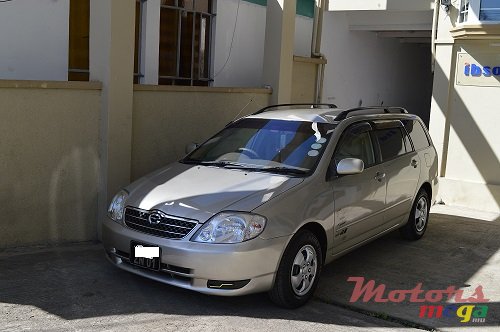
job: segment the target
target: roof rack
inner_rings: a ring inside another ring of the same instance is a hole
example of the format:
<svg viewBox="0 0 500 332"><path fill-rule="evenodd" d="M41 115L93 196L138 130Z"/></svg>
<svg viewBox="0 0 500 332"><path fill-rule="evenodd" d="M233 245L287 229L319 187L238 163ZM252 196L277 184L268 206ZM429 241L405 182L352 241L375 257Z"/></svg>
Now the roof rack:
<svg viewBox="0 0 500 332"><path fill-rule="evenodd" d="M253 115L255 115L263 113L272 109L276 109L280 107L301 106L307 106L311 108L311 109L315 108L326 107L332 109L338 107L334 104L324 104L320 103L316 104L300 103L293 103L289 104L283 104L271 105L263 108L252 114Z"/></svg>
<svg viewBox="0 0 500 332"><path fill-rule="evenodd" d="M392 113L396 113L407 114L408 112L405 108L401 107L391 107L376 106L372 107L361 107L353 108L343 111L338 115L335 117L334 121L341 121L346 119L348 115L352 112L367 110L379 110L383 111L384 114ZM373 113L376 114L380 114L378 113Z"/></svg>

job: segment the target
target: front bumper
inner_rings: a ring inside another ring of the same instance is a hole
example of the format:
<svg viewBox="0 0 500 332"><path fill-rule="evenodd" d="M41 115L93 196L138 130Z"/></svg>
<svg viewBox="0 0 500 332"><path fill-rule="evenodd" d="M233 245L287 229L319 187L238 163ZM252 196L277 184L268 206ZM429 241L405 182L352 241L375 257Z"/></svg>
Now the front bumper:
<svg viewBox="0 0 500 332"><path fill-rule="evenodd" d="M108 260L116 266L124 270L161 282L211 295L234 296L267 291L271 289L281 256L290 237L283 237L265 240L260 238L256 238L239 244L207 244L188 241L201 224L183 240L175 240L162 238L138 232L127 227L105 218L102 231L103 243ZM161 271L153 271L134 266L129 261L131 246L131 241L152 245L158 245L161 249ZM246 281L235 284L239 289L223 289L208 285L209 281L227 281L228 282Z"/></svg>

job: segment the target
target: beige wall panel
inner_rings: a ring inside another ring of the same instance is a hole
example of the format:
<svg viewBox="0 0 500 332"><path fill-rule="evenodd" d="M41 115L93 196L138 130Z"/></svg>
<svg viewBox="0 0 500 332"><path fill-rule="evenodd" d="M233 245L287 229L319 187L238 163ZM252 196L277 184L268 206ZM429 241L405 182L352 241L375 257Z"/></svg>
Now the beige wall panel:
<svg viewBox="0 0 500 332"><path fill-rule="evenodd" d="M144 87L134 90L133 132L132 155L132 179L134 180L154 170L166 165L183 157L186 144L193 142L201 143L220 130L229 122L238 117L248 114L268 105L270 96L268 91L238 89L231 92L224 92L232 89L201 88L197 91L189 88L175 87L153 87L149 89Z"/></svg>
<svg viewBox="0 0 500 332"><path fill-rule="evenodd" d="M29 83L14 82L10 83L3 81L0 85L0 130L1 134L0 155L0 212L0 248L38 244L45 244L92 240L96 239L97 192L98 172L98 139L100 96L100 89L83 90L74 87L84 86L84 83L59 83L69 88L53 88L50 84L33 82ZM86 84L92 87L93 83Z"/></svg>
<svg viewBox="0 0 500 332"><path fill-rule="evenodd" d="M315 92L317 72L317 64L313 63L295 61L293 66L292 85L292 103L311 103L315 102Z"/></svg>

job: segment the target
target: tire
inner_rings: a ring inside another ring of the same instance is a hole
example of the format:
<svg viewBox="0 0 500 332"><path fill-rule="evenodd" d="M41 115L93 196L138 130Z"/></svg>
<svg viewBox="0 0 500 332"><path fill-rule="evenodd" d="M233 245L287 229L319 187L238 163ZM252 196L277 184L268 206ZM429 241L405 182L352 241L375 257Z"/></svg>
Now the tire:
<svg viewBox="0 0 500 332"><path fill-rule="evenodd" d="M320 243L315 235L311 232L307 230L302 230L295 234L286 248L282 258L278 269L273 287L269 292L270 299L279 306L286 308L296 308L305 304L312 296L317 286L323 263L323 255Z"/></svg>
<svg viewBox="0 0 500 332"><path fill-rule="evenodd" d="M429 218L430 200L428 195L425 190L421 189L417 195L413 204L411 212L408 220L405 226L400 228L400 232L403 238L414 241L420 239L424 234L427 228Z"/></svg>

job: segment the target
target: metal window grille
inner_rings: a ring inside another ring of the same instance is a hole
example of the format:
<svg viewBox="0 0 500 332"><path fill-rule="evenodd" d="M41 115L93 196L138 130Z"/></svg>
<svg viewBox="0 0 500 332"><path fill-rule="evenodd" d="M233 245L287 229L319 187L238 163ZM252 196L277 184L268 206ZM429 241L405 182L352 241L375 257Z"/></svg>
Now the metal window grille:
<svg viewBox="0 0 500 332"><path fill-rule="evenodd" d="M215 16L212 12L212 0L162 0L160 12L160 27L159 84L174 85L208 85L212 81L210 64L211 60L210 46L212 30L212 24Z"/></svg>

